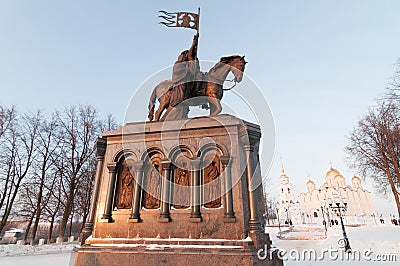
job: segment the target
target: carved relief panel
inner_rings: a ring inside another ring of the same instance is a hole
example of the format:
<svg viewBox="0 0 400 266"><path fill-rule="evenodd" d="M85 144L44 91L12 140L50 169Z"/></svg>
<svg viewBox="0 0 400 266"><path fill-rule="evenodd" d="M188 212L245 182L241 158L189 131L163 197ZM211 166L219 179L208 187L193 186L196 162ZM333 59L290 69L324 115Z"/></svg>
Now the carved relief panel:
<svg viewBox="0 0 400 266"><path fill-rule="evenodd" d="M221 179L220 177L221 173L220 160L218 155L214 155L213 157L206 157L204 161L209 164L203 169L204 191L204 206L208 208L217 208L222 205L221 200Z"/></svg>
<svg viewBox="0 0 400 266"><path fill-rule="evenodd" d="M130 209L132 206L133 190L136 182L134 177L135 171L133 164L133 160L125 159L119 164L118 171L118 179L117 190L118 188L117 197L117 209Z"/></svg>
<svg viewBox="0 0 400 266"><path fill-rule="evenodd" d="M174 181L173 198L174 208L179 209L184 209L189 207L190 205L190 166L188 162L184 160L182 160L176 164L180 167L175 168L174 177Z"/></svg>
<svg viewBox="0 0 400 266"><path fill-rule="evenodd" d="M153 156L148 162L146 166L144 185L144 202L143 206L147 209L156 209L160 207L161 189L162 173L162 169L161 158L157 156Z"/></svg>

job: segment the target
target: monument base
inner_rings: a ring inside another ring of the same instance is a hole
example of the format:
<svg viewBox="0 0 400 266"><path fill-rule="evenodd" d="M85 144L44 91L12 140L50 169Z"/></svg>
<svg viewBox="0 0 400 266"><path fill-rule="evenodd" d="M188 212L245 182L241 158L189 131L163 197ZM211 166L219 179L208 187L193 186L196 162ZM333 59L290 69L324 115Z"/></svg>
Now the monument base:
<svg viewBox="0 0 400 266"><path fill-rule="evenodd" d="M283 265L283 261L279 260L276 253L268 253L265 255L264 250L258 255L258 251L254 246L252 239L239 240L209 239L158 239L154 238L130 239L98 239L90 238L86 240L86 244L76 249L75 266L129 265L206 265L210 266L215 265L262 265L279 266ZM267 234L264 235L269 238Z"/></svg>
<svg viewBox="0 0 400 266"><path fill-rule="evenodd" d="M220 115L213 117L199 117L177 121L129 123L117 130L104 132L96 145L98 163L90 217L81 238L82 246L76 249L75 266L110 265L280 265L284 264L272 250L270 236L264 232L262 215L265 205L263 196L258 148L261 136L260 126L229 115ZM132 206L125 206L125 198L124 182L130 178L135 186L130 186ZM159 202L155 202L146 189L147 186L155 188L160 192ZM185 199L181 202L170 202L170 199ZM180 166L189 166L182 172ZM213 172L216 179L211 181ZM179 187L191 187L185 190ZM259 184L255 189L253 184Z"/></svg>

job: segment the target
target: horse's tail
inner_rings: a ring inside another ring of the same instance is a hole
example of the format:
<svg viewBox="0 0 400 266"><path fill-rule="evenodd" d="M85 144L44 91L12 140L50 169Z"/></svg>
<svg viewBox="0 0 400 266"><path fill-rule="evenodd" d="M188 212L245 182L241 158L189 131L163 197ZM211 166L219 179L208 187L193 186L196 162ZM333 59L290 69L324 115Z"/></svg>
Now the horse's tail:
<svg viewBox="0 0 400 266"><path fill-rule="evenodd" d="M152 94L151 94L148 106L149 111L148 116L149 121L152 121L154 116L155 104L155 102L157 98L157 90L158 86L156 86L153 90Z"/></svg>

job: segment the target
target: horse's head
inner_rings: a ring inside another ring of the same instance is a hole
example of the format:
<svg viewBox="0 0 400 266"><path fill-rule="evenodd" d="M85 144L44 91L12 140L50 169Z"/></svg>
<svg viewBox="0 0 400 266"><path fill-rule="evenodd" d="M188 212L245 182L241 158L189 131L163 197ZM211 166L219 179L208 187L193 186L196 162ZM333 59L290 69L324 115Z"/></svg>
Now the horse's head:
<svg viewBox="0 0 400 266"><path fill-rule="evenodd" d="M229 64L231 68L230 69L234 75L235 77L235 82L241 82L243 77L243 73L245 69L245 66L247 62L245 60L245 56L231 56L229 62L227 62L228 66Z"/></svg>
<svg viewBox="0 0 400 266"><path fill-rule="evenodd" d="M243 73L245 68L246 63L244 56L234 55L232 56L222 57L218 63L208 72L208 78L211 78L211 80L218 80L218 81L223 83L230 71L231 72L232 72L234 76L234 81L237 82L241 82L243 77Z"/></svg>

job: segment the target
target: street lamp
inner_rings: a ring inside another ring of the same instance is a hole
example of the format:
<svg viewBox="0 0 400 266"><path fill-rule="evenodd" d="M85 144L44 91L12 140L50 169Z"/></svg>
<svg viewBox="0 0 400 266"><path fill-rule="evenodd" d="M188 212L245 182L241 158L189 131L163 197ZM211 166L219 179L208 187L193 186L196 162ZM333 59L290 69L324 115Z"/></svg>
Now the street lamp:
<svg viewBox="0 0 400 266"><path fill-rule="evenodd" d="M279 209L278 205L276 205L276 209L278 222L279 233L281 233L281 230L279 216Z"/></svg>
<svg viewBox="0 0 400 266"><path fill-rule="evenodd" d="M343 205L335 196L335 205L333 204L331 199L328 199L330 208L336 213L339 215L341 223L341 226L343 234L343 238L345 242L345 252L347 252L351 251L349 240L346 233L343 221L342 214L343 213L347 210L347 201L346 203L344 198L343 201Z"/></svg>
<svg viewBox="0 0 400 266"><path fill-rule="evenodd" d="M290 228L290 224L289 213L290 202L291 203L290 201L286 201L286 205L285 210L287 216L286 220L289 228Z"/></svg>
<svg viewBox="0 0 400 266"><path fill-rule="evenodd" d="M288 225L289 229L290 228L289 213L289 208L285 208L285 211L287 216L286 220L287 219L286 221Z"/></svg>
<svg viewBox="0 0 400 266"><path fill-rule="evenodd" d="M377 224L375 216L375 213L372 213L372 215L374 219L375 225Z"/></svg>
<svg viewBox="0 0 400 266"><path fill-rule="evenodd" d="M322 212L323 218L323 222L325 229L325 235L327 235L327 223L325 219L324 211L324 207L322 206L320 207Z"/></svg>
<svg viewBox="0 0 400 266"><path fill-rule="evenodd" d="M329 225L330 228L332 226L330 220L329 212L329 208L327 207L326 196L325 194L323 201L324 199L324 207L326 211L327 217L327 222Z"/></svg>

